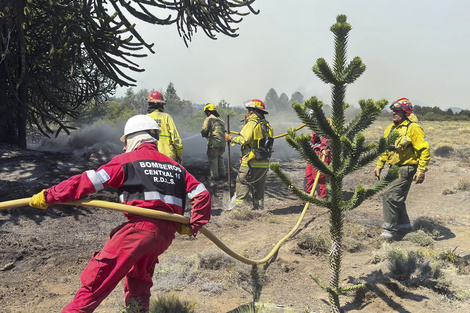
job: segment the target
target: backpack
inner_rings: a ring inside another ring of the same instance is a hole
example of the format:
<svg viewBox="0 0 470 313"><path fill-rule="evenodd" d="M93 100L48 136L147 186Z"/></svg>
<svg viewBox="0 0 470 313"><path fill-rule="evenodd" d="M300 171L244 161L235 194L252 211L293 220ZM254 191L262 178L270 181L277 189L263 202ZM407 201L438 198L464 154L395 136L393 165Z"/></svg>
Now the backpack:
<svg viewBox="0 0 470 313"><path fill-rule="evenodd" d="M273 129L270 125L265 119L261 119L255 126L253 130L253 137L252 150L248 156L248 162L253 159L258 160L270 159L273 149L274 138L273 137Z"/></svg>

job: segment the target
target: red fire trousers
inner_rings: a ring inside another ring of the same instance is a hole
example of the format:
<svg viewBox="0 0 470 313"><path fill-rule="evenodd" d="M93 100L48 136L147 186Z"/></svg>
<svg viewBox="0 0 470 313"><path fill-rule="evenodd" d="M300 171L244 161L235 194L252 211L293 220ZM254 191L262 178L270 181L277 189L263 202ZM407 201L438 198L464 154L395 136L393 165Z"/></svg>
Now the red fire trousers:
<svg viewBox="0 0 470 313"><path fill-rule="evenodd" d="M124 224L112 237L108 239L101 251L94 254L91 260L82 273L80 277L82 285L71 302L63 309L62 313L78 312L83 313L93 312L98 306L113 290L121 280L125 277L124 289L125 293L125 302L128 306L132 300L139 301L145 312L149 309L150 290L153 284L152 279L156 263L158 263L158 256L168 248L174 238L178 224L173 222L151 219L135 218Z"/></svg>
<svg viewBox="0 0 470 313"><path fill-rule="evenodd" d="M305 192L310 193L312 189L318 170L311 165L312 164L307 163L306 171L305 176ZM326 176L320 172L319 178L316 189L318 190L317 197L320 198L326 198L327 194L326 182L327 184ZM328 166L330 164L331 160L330 154L327 154L324 161ZM322 157L322 151L315 149L316 154Z"/></svg>

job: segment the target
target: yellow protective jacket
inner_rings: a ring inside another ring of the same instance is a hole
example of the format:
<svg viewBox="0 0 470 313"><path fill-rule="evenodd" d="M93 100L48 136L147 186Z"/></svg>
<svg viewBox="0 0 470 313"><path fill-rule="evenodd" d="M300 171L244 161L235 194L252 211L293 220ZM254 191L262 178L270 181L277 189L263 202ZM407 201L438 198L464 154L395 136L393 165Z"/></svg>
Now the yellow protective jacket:
<svg viewBox="0 0 470 313"><path fill-rule="evenodd" d="M235 137L231 139L232 147L235 143L241 145L242 153L242 161L241 166L248 167L248 157L253 148L254 129L260 120L260 118L255 114L251 114L246 120L245 124L240 133L240 136ZM269 160L267 159L260 160L252 159L249 163L252 168L267 168L269 165Z"/></svg>
<svg viewBox="0 0 470 313"><path fill-rule="evenodd" d="M182 141L172 118L168 113L162 112L156 110L146 115L153 118L158 124L160 128L160 138L158 142L158 151L171 158L176 161L182 160L183 148Z"/></svg>
<svg viewBox="0 0 470 313"><path fill-rule="evenodd" d="M225 146L225 134L224 136L225 128L225 123L222 119L211 114L205 120L201 132L202 137L207 138L207 144L212 145L217 147L221 147Z"/></svg>
<svg viewBox="0 0 470 313"><path fill-rule="evenodd" d="M422 127L417 123L411 122L407 119L400 124L394 127L394 123L391 123L384 132L384 137L387 138L393 130L399 133L399 138L396 140L405 143L405 147L400 147L398 149L388 150L382 154L377 162L378 167L383 168L385 164L396 165L418 165L418 171L426 171L428 165L430 160L430 148Z"/></svg>

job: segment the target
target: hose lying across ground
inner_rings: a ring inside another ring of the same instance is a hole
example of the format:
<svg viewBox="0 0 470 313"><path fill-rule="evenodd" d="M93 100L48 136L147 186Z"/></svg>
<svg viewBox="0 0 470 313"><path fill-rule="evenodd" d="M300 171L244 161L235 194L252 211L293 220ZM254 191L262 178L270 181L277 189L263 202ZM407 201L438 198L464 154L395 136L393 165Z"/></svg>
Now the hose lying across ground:
<svg viewBox="0 0 470 313"><path fill-rule="evenodd" d="M59 203L57 204L76 205L107 209L141 215L148 217L162 219L183 224L189 224L189 218L178 214L164 212L156 210L148 209L122 204L96 200L77 200L65 203ZM282 243L294 234L297 230L306 213L309 203L307 202L297 222L290 232L281 239L267 256L259 260L255 260L243 257L232 250L228 247L210 231L204 227L200 229L200 232L217 245L219 248L232 257L246 264L254 265L267 263L275 254L279 249ZM22 199L0 202L0 210L29 206L29 202L31 198L22 198ZM316 187L320 174L318 171L309 196L312 196Z"/></svg>

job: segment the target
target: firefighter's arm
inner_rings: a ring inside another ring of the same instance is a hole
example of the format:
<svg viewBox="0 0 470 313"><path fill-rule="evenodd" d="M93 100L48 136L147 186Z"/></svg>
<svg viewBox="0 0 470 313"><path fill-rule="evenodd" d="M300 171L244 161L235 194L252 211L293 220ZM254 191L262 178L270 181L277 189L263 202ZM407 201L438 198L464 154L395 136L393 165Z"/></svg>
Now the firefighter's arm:
<svg viewBox="0 0 470 313"><path fill-rule="evenodd" d="M211 215L211 198L209 193L203 184L198 182L193 176L188 173L187 172L186 179L189 183L188 186L192 186L194 187L188 191L187 196L191 202L191 211L190 226L193 236L196 236L199 229L209 222Z"/></svg>
<svg viewBox="0 0 470 313"><path fill-rule="evenodd" d="M207 138L209 135L210 127L210 123L209 118L206 118L204 121L203 126L201 132L202 137L203 137Z"/></svg>
<svg viewBox="0 0 470 313"><path fill-rule="evenodd" d="M174 146L176 153L178 159L182 161L183 149L182 141L173 120L170 115L167 116L168 120L167 122L168 127L168 131L170 136L170 141L173 146Z"/></svg>
<svg viewBox="0 0 470 313"><path fill-rule="evenodd" d="M83 195L91 194L103 189L108 186L119 188L124 180L124 174L120 162L114 157L110 162L102 166L97 170L89 170L79 175L75 175L64 181L44 191L44 200L49 206L57 202L67 202L80 199Z"/></svg>
<svg viewBox="0 0 470 313"><path fill-rule="evenodd" d="M248 121L242 129L239 136L236 137L231 139L232 145L237 144L244 146L250 145L253 140L253 130L256 125L257 124L253 121Z"/></svg>
<svg viewBox="0 0 470 313"><path fill-rule="evenodd" d="M418 172L425 172L430 161L430 149L429 144L425 136L423 129L416 123L412 130L410 130L411 139L413 147L418 154L419 159L418 162Z"/></svg>

